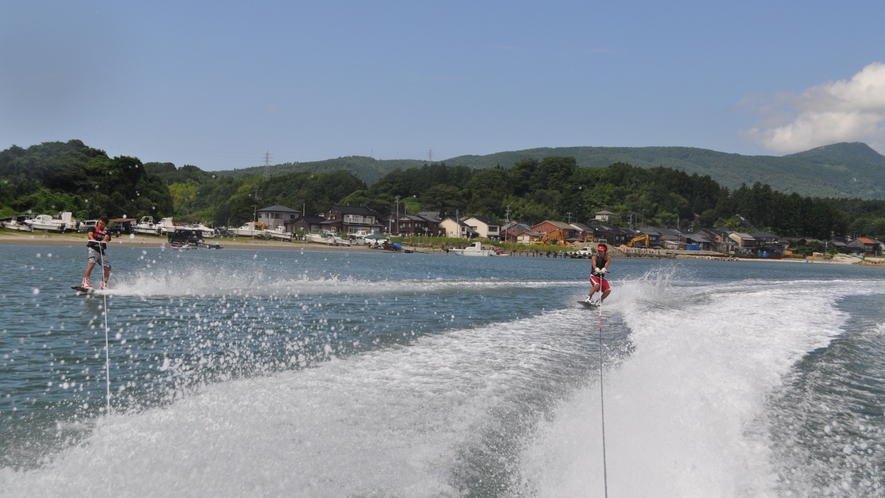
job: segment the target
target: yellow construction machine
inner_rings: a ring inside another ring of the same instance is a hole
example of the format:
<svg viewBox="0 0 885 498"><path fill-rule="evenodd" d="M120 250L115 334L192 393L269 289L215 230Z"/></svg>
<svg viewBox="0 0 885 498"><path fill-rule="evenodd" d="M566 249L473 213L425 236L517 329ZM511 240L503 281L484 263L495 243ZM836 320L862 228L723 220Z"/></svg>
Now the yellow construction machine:
<svg viewBox="0 0 885 498"><path fill-rule="evenodd" d="M561 245L567 245L564 231L562 229L558 229L544 234L538 241L539 244L548 245L546 244Z"/></svg>
<svg viewBox="0 0 885 498"><path fill-rule="evenodd" d="M645 249L649 247L649 235L643 234L633 238L628 242L619 246L622 248L632 248L634 243L640 242L644 242Z"/></svg>

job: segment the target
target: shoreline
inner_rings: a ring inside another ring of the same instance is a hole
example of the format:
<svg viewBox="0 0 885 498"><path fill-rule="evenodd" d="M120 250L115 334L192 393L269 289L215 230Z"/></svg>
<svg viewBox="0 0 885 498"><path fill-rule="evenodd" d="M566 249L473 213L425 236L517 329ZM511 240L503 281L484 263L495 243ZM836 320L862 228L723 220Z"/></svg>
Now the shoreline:
<svg viewBox="0 0 885 498"><path fill-rule="evenodd" d="M683 251L663 250L654 254L641 255L635 254L619 256L623 258L666 259L692 259L726 261L730 262L751 261L827 264L845 264L861 266L885 266L885 258L869 258L865 260L850 256L840 255L827 259L807 259L785 258L779 259L757 258L740 258L717 253L689 254ZM268 240L241 238L207 239L206 245L220 245L222 249L232 249L236 250L251 249L328 251L379 251L367 246L333 246L296 241ZM1 231L0 236L0 245L78 246L86 244L86 234L63 234ZM143 235L135 235L134 237L124 236L112 239L110 243L111 247L117 245L127 247L167 247L168 243L167 238ZM425 253L448 254L442 249L423 247L408 247L416 253Z"/></svg>
<svg viewBox="0 0 885 498"><path fill-rule="evenodd" d="M279 240L266 240L242 238L236 239L221 238L223 239L206 239L206 245L212 246L218 243L221 249L266 249L299 250L303 249L324 251L357 250L373 250L366 246L330 246L296 241L290 242ZM0 245L77 246L86 244L86 234L71 235L63 234L30 233L32 232L12 233L0 233ZM135 235L135 237L123 236L112 239L109 243L109 247L119 246L128 247L169 247L166 237L144 236Z"/></svg>

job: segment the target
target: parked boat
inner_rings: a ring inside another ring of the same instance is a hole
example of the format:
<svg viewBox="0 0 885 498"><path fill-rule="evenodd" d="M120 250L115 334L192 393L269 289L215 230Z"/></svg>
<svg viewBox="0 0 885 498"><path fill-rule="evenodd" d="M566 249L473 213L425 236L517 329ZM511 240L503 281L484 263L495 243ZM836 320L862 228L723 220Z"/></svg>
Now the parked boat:
<svg viewBox="0 0 885 498"><path fill-rule="evenodd" d="M264 234L265 238L276 239L292 241L292 233L286 231L284 226L279 226L273 229L265 230Z"/></svg>
<svg viewBox="0 0 885 498"><path fill-rule="evenodd" d="M201 223L189 224L191 225L178 226L174 229L179 230L191 230L199 232L203 238L212 238L216 237L215 229L206 226Z"/></svg>
<svg viewBox="0 0 885 498"><path fill-rule="evenodd" d="M238 228L228 230L235 236L239 236L258 237L264 235L266 230L260 228L256 222L247 222L247 223Z"/></svg>
<svg viewBox="0 0 885 498"><path fill-rule="evenodd" d="M487 249L483 249L481 242L474 242L465 248L461 249L456 248L452 248L448 251L457 255L466 256L491 256L495 254L494 250Z"/></svg>
<svg viewBox="0 0 885 498"><path fill-rule="evenodd" d="M0 224L4 228L9 230L24 231L32 231L31 226L24 223L20 223L14 219L4 221Z"/></svg>
<svg viewBox="0 0 885 498"><path fill-rule="evenodd" d="M57 231L64 233L66 230L73 231L77 231L77 222L72 216L72 212L63 212L56 216L46 214L42 214L30 220L25 220L24 223L30 226L32 230Z"/></svg>
<svg viewBox="0 0 885 498"><path fill-rule="evenodd" d="M176 228L172 220L172 217L161 218L163 219L157 224L157 226L160 235L168 235L175 232Z"/></svg>
<svg viewBox="0 0 885 498"><path fill-rule="evenodd" d="M160 226L154 222L153 216L145 216L140 218L139 222L132 226L132 231L137 234L160 235Z"/></svg>
<svg viewBox="0 0 885 498"><path fill-rule="evenodd" d="M313 233L305 235L305 241L310 242L319 243L329 245L350 245L350 241L343 239L335 234L330 232L323 232L319 233Z"/></svg>

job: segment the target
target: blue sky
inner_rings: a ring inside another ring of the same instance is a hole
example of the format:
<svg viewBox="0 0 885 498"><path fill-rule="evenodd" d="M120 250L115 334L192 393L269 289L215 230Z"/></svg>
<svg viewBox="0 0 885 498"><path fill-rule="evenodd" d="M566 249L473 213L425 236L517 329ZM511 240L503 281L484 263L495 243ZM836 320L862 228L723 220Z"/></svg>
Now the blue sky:
<svg viewBox="0 0 885 498"><path fill-rule="evenodd" d="M268 151L272 164L359 155L385 159L429 159L438 161L460 155L558 146L689 146L745 154L780 155L841 141L862 141L885 154L885 2L740 2L450 1L444 2L354 1L150 2L9 0L0 5L0 149L76 138L109 153L220 171L262 164Z"/></svg>

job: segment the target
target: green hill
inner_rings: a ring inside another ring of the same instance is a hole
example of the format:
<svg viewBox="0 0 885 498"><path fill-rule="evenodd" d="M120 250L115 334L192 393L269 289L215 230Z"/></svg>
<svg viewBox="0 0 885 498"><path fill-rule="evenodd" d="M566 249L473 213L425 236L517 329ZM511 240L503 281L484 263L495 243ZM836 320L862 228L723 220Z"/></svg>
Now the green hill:
<svg viewBox="0 0 885 498"><path fill-rule="evenodd" d="M419 167L426 163L425 161L413 160L377 160L373 158L362 156L348 156L320 161L279 164L267 167L268 172L275 176L298 172L322 173L336 171L347 171L369 184L373 183L386 174L398 168L403 170L414 167ZM225 171L212 172L220 176L228 176L237 177L246 175L265 174L265 165Z"/></svg>
<svg viewBox="0 0 885 498"><path fill-rule="evenodd" d="M521 159L540 159L551 156L573 156L581 167L606 167L619 161L638 167L647 168L662 166L710 177L722 185L734 190L743 184L752 185L758 182L769 185L777 191L813 197L885 199L885 157L863 143L840 143L786 156L748 156L688 147L575 147L539 148L502 152L486 155L468 155L455 157L442 161L449 166L465 166L472 169L487 169L499 165L508 169ZM274 175L296 172L326 172L340 170L349 171L370 185L394 169L406 169L423 165L427 161L413 160L379 160L359 155L321 161L283 164L268 167L269 172ZM263 174L266 169L262 166L249 168L217 172L221 176L239 176L247 174Z"/></svg>
<svg viewBox="0 0 885 498"><path fill-rule="evenodd" d="M885 199L885 158L864 143L840 143L780 157L770 156L747 156L686 147L640 147L636 148L590 147L542 148L492 154L484 156L459 156L445 161L447 165L462 165L478 169L492 167L498 164L507 168L517 160L524 158L540 159L549 156L574 156L579 165L587 167L604 167L619 161L643 168L662 166L710 177L722 185L734 189L743 184L752 185L757 182L770 185L776 191L814 197Z"/></svg>

